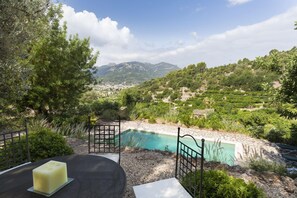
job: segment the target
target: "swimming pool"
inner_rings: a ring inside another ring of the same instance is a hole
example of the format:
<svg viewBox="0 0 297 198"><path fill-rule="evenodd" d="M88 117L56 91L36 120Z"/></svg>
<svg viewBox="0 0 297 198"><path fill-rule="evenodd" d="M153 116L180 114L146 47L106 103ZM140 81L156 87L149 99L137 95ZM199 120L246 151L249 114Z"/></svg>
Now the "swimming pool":
<svg viewBox="0 0 297 198"><path fill-rule="evenodd" d="M177 140L177 136L162 134L150 132L133 130L128 130L121 133L121 145L152 150L160 150L165 151L176 152ZM218 141L209 141L205 140L205 159L208 161L219 161L230 165L234 165L235 155L235 144L225 143ZM197 148L192 138L183 138L182 142L183 142L193 148ZM201 146L201 141L197 139L197 143Z"/></svg>

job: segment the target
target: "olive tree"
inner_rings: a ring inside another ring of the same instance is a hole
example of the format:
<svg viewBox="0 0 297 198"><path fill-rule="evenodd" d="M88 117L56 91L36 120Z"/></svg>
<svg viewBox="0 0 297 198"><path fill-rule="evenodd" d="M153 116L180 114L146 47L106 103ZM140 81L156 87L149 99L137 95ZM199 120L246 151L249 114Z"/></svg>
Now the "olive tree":
<svg viewBox="0 0 297 198"><path fill-rule="evenodd" d="M30 51L30 47L32 42L43 36L46 31L43 30L47 27L46 18L46 11L50 4L50 0L0 0L0 114L1 116L0 121L6 117L10 117L17 112L15 106L17 102L24 94L28 89L29 85L27 80L30 74L30 69L19 63L19 60L25 59L28 55Z"/></svg>
<svg viewBox="0 0 297 198"><path fill-rule="evenodd" d="M84 92L88 90L88 85L94 82L92 71L97 59L98 53L93 51L90 47L89 39L81 39L76 35L68 37L67 34L66 22L62 26L60 22L62 15L61 6L53 6L48 10L49 20L50 18L49 24L48 35L37 41L32 47L31 52L25 63L31 68L33 73L30 79L31 86L28 92L25 96L22 105L30 108L41 114L48 116L62 114L76 107L79 103L79 99Z"/></svg>

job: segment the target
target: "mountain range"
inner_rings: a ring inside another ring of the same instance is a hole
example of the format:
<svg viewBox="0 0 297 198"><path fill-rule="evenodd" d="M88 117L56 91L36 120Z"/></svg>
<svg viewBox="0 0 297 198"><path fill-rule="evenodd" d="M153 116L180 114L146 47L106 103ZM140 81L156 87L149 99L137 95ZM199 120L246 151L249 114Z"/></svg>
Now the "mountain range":
<svg viewBox="0 0 297 198"><path fill-rule="evenodd" d="M126 62L118 64L110 64L101 66L96 68L95 76L98 80L102 80L103 83L122 84L138 84L151 79L162 77L170 72L181 69L177 66L169 63L161 62L157 64L146 63L133 61L134 62Z"/></svg>

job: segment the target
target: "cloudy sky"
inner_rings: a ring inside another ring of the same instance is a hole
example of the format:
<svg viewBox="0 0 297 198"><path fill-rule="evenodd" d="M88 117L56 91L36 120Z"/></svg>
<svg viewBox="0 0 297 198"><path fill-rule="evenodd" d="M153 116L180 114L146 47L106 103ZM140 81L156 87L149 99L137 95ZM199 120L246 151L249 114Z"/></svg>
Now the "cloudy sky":
<svg viewBox="0 0 297 198"><path fill-rule="evenodd" d="M210 67L231 63L246 57L250 59L267 54L272 49L287 50L297 45L297 32L294 28L294 21L297 21L297 0L291 0L88 0L84 1L78 0L63 0L64 19L67 23L69 34L78 34L81 38L90 37L92 47L101 52L96 65L98 66L110 63L117 63L131 61L138 61L154 63L163 62L168 62L182 67L203 61Z"/></svg>

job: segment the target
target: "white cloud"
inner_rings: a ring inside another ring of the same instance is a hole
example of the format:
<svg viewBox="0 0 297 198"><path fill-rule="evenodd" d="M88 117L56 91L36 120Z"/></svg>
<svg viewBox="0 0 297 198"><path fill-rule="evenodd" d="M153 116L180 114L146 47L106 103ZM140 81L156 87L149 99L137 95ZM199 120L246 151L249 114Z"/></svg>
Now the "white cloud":
<svg viewBox="0 0 297 198"><path fill-rule="evenodd" d="M228 0L229 4L229 5L233 6L242 4L252 1L250 0Z"/></svg>
<svg viewBox="0 0 297 198"><path fill-rule="evenodd" d="M195 38L199 37L198 36L197 32L191 32L191 35Z"/></svg>
<svg viewBox="0 0 297 198"><path fill-rule="evenodd" d="M297 45L297 32L294 28L294 22L297 18L297 7L293 8L282 14L273 17L265 21L256 24L238 27L225 32L209 36L203 39L192 39L199 34L193 32L187 36L191 44L177 40L175 44L169 44L161 47L158 43L142 41L133 36L128 27L119 28L117 22L109 18L99 20L94 13L85 11L76 13L70 6L62 6L65 13L64 19L67 20L69 33L79 33L80 36L91 36L91 46L100 51L100 55L97 62L97 65L107 64L112 62L117 63L129 61L141 61L155 63L163 61L176 64L182 67L191 64L203 61L210 67L235 62L240 59L245 58L253 59L253 58L267 54L271 49L287 50Z"/></svg>
<svg viewBox="0 0 297 198"><path fill-rule="evenodd" d="M201 61L205 61L210 66L216 66L233 62L246 57L250 59L267 54L271 49L287 50L297 45L297 32L294 28L294 22L297 17L297 6L280 15L275 16L265 21L256 24L245 26L241 26L223 33L210 36L194 44L160 53L154 57L155 60L162 61L168 61L183 66Z"/></svg>
<svg viewBox="0 0 297 198"><path fill-rule="evenodd" d="M200 38L201 40L201 38L198 33L194 31L195 32L191 32L190 34L194 40L198 41Z"/></svg>
<svg viewBox="0 0 297 198"><path fill-rule="evenodd" d="M68 32L72 34L77 34L81 37L90 37L92 44L97 46L114 45L119 47L123 47L127 46L129 42L133 39L133 35L130 32L129 28L125 27L119 28L117 22L112 20L108 17L102 19L98 19L96 15L92 12L84 11L80 12L76 12L71 6L63 5L62 9L64 13L63 21L67 21Z"/></svg>

